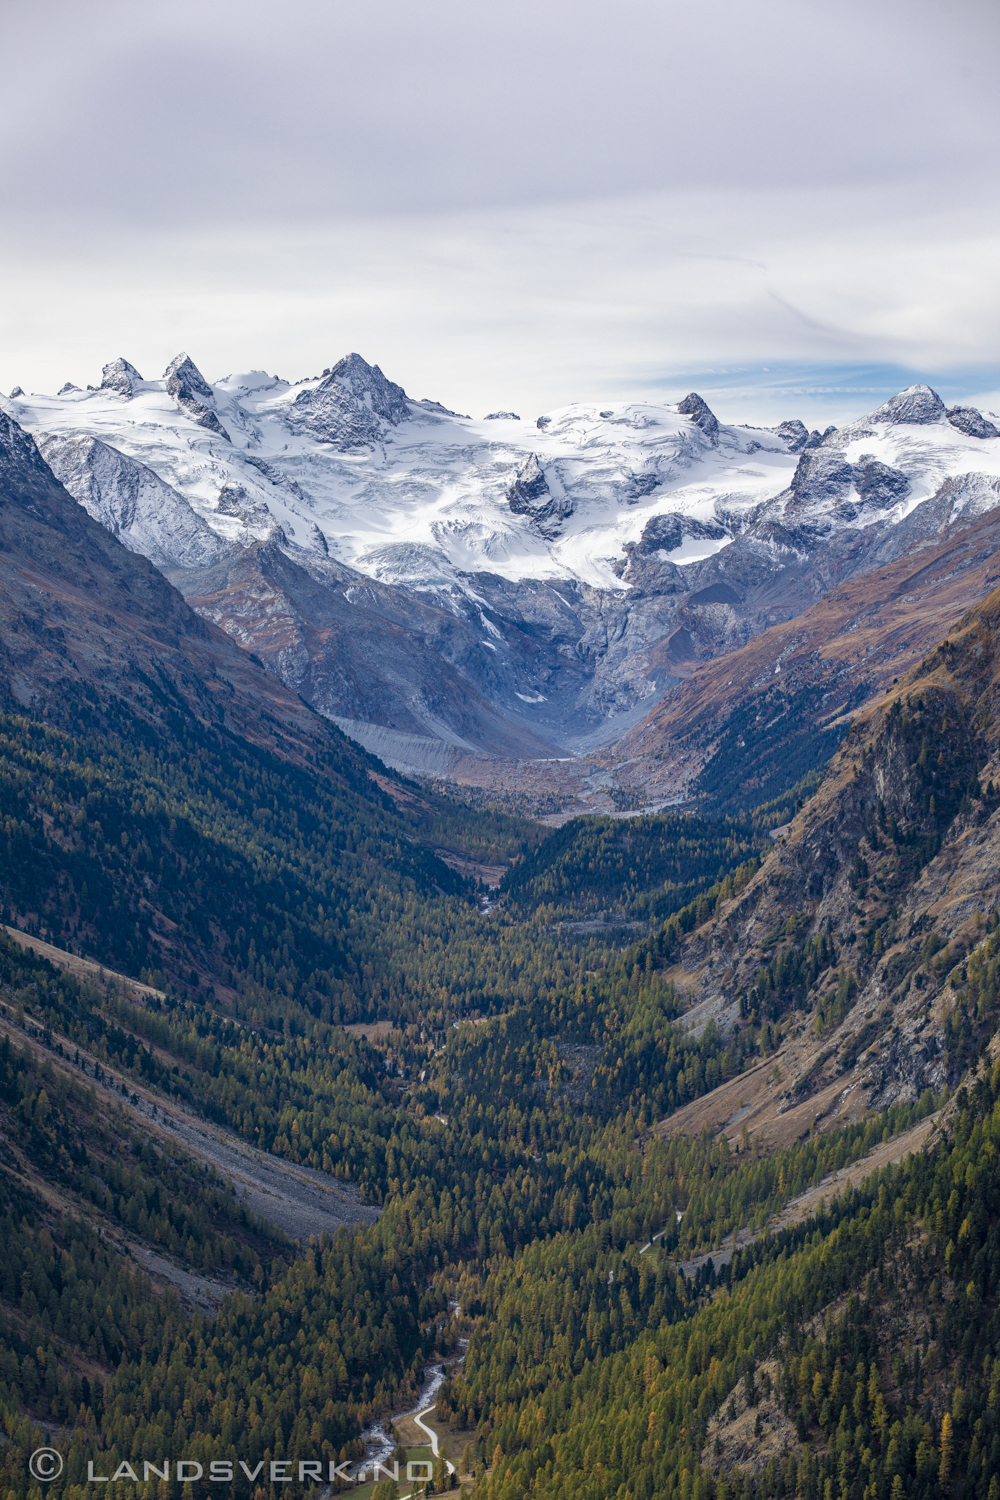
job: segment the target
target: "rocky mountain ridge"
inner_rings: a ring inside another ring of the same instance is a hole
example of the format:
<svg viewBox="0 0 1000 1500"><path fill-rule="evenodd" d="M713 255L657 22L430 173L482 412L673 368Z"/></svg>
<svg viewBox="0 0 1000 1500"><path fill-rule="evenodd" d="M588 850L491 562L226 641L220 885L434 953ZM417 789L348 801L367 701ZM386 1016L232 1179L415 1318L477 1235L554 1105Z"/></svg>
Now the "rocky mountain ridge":
<svg viewBox="0 0 1000 1500"><path fill-rule="evenodd" d="M122 547L54 478L32 438L0 412L0 686L9 711L24 710L57 723L68 716L101 717L119 699L130 714L157 723L180 702L204 724L213 725L300 763L314 759L327 737L323 725L299 697L212 624L196 615L149 560Z"/></svg>
<svg viewBox="0 0 1000 1500"><path fill-rule="evenodd" d="M993 940L1000 878L1000 589L995 589L882 698L860 710L814 795L795 816L752 881L733 900L723 901L687 938L678 930L668 957L669 971L686 1000L685 1024L696 1033L713 1024L725 1034L738 1025L758 1028L767 1065L700 1101L698 1121L733 1131L761 1129L773 1141L793 1140L822 1120L823 1127L956 1082L995 1023L979 982L1000 946Z"/></svg>
<svg viewBox="0 0 1000 1500"><path fill-rule="evenodd" d="M617 742L605 763L621 766L619 777L649 802L687 788L712 808L739 795L750 802L768 798L764 780L776 770L785 776L792 747L797 744L807 759L803 772L818 761L809 743L822 741L857 708L909 672L968 604L989 592L999 579L1000 483L980 475L947 483L936 501L922 507L889 538L895 544L905 540L907 527L919 521L922 530L897 557L893 547L880 549L849 577L791 620L772 626L735 651L702 665ZM965 514L956 507L971 501Z"/></svg>
<svg viewBox="0 0 1000 1500"><path fill-rule="evenodd" d="M106 365L100 388L9 399L6 410L37 436L48 462L81 504L131 548L151 558L196 605L356 738L404 769L442 771L504 756L528 760L578 754L622 737L694 671L807 609L836 585L900 554L916 538L996 505L1000 439L988 418L970 408L948 408L928 386L911 387L854 424L811 434L797 418L772 429L727 426L693 393L675 406L634 403L562 408L528 424L505 412L477 422L429 401L417 401L356 354L295 385L258 372L209 383L186 354L176 356L160 381L147 381L123 358ZM270 605L247 605L246 585L214 587L216 577L259 576L263 543L271 547Z"/></svg>

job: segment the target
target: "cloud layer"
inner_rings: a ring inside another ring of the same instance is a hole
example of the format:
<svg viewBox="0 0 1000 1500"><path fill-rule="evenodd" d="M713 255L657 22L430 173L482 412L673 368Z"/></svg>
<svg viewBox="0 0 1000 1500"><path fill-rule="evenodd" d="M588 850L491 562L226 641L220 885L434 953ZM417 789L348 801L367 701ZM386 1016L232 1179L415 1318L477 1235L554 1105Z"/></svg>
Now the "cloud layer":
<svg viewBox="0 0 1000 1500"><path fill-rule="evenodd" d="M803 0L589 3L346 6L308 1L156 5L54 3L7 12L1 113L7 147L0 168L5 285L0 382L40 385L93 379L101 362L118 352L154 370L183 344L210 370L263 362L294 378L356 347L406 384L462 408L518 403L531 407L669 386L672 379L733 364L896 365L992 384L1000 326L996 197L998 24L995 6L973 0L818 4Z"/></svg>

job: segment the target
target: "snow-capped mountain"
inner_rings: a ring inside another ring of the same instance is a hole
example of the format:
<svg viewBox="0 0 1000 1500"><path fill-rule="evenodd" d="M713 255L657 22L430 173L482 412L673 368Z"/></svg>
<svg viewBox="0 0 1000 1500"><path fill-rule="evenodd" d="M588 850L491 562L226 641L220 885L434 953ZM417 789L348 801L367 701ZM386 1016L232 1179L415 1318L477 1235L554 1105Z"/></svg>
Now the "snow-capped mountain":
<svg viewBox="0 0 1000 1500"><path fill-rule="evenodd" d="M690 416L673 407L632 404L564 408L530 422L502 413L475 422L427 401L416 401L355 354L320 376L294 385L259 372L230 376L210 386L186 355L179 355L160 381L144 381L125 359L112 362L98 390L65 389L56 397L16 397L10 413L33 433L97 438L147 466L184 496L193 510L225 540L243 540L246 529L261 539L276 525L292 545L330 555L379 581L428 589L485 569L507 579L573 579L598 587L621 588L613 567L627 543L637 541L648 518L669 509L696 520L723 511L731 525L784 486L796 466L787 440L771 432L721 427L707 408ZM707 551L681 543L670 560L689 561ZM242 512L218 503L226 494L245 499Z"/></svg>
<svg viewBox="0 0 1000 1500"><path fill-rule="evenodd" d="M996 504L996 488L974 476L1000 476L1000 431L979 411L946 406L927 386L914 386L858 422L820 435L793 419L773 429L726 425L694 393L676 406L629 402L564 407L529 421L504 411L476 420L415 399L356 354L296 385L258 371L209 383L184 353L156 380L146 380L123 358L106 365L99 388L66 387L56 396L13 394L4 409L35 436L48 463L74 496L128 546L152 559L197 607L252 649L314 704L388 759L409 767L443 769L454 752L554 755L624 730L697 663L804 609L832 582L905 548L917 535ZM952 498L946 519L931 501L947 484Z"/></svg>

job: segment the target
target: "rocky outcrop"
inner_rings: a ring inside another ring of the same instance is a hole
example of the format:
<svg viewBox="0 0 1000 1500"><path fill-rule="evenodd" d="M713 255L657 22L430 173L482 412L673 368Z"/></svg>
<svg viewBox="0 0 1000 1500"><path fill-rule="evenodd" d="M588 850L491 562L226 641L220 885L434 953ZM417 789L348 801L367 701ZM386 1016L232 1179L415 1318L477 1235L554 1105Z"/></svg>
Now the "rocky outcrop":
<svg viewBox="0 0 1000 1500"><path fill-rule="evenodd" d="M977 408L956 406L946 410L947 421L958 430L969 436L984 440L1000 436L1000 430L983 415Z"/></svg>
<svg viewBox="0 0 1000 1500"><path fill-rule="evenodd" d="M404 389L388 380L377 365L371 367L358 353L352 353L325 372L316 387L300 392L289 413L288 422L296 430L306 429L322 441L345 451L372 446L381 440L387 427L395 427L410 416L410 406Z"/></svg>
<svg viewBox="0 0 1000 1500"><path fill-rule="evenodd" d="M718 439L719 425L718 419L701 396L694 392L690 392L682 401L678 403L677 410L679 414L690 416L692 420L705 434L710 440L714 441Z"/></svg>
<svg viewBox="0 0 1000 1500"><path fill-rule="evenodd" d="M231 441L228 433L220 421L214 409L215 397L212 389L188 356L183 353L175 357L164 373L166 388L189 417L197 424Z"/></svg>
<svg viewBox="0 0 1000 1500"><path fill-rule="evenodd" d="M910 492L910 480L904 473L882 462L870 454L862 454L856 463L849 462L840 447L822 443L802 453L790 486L788 501L784 514L785 523L795 529L808 519L818 525L817 536L833 530L832 522L853 522L863 511L874 512L889 510Z"/></svg>
<svg viewBox="0 0 1000 1500"><path fill-rule="evenodd" d="M813 505L839 502L847 495L854 481L854 468L838 450L818 450L802 454L789 489L796 505Z"/></svg>
<svg viewBox="0 0 1000 1500"><path fill-rule="evenodd" d="M634 550L641 555L655 554L660 551L670 552L679 548L686 539L720 541L728 536L726 529L718 522L701 520L678 512L668 512L653 517L646 525Z"/></svg>
<svg viewBox="0 0 1000 1500"><path fill-rule="evenodd" d="M910 490L910 481L904 473L887 465L871 455L862 454L854 467L853 482L864 505L879 510L887 510L906 497Z"/></svg>
<svg viewBox="0 0 1000 1500"><path fill-rule="evenodd" d="M142 377L134 366L123 358L119 357L104 366L102 372L102 380L100 389L113 391L127 399L131 399L142 384Z"/></svg>
<svg viewBox="0 0 1000 1500"><path fill-rule="evenodd" d="M822 433L817 429L809 431L803 422L797 419L793 419L781 423L771 430L784 441L789 452L795 453L818 447L838 431L835 426L828 426Z"/></svg>
<svg viewBox="0 0 1000 1500"><path fill-rule="evenodd" d="M513 482L507 490L507 502L512 512L528 516L544 536L551 537L558 533L562 521L572 513L573 505L557 479L554 489L536 454L531 454L517 473Z"/></svg>

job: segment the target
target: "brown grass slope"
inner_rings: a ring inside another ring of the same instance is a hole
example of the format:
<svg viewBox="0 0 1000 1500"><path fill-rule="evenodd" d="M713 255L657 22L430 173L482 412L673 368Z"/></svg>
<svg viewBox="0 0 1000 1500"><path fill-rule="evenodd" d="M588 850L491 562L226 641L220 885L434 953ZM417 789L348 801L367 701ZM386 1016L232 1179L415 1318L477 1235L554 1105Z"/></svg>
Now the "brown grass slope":
<svg viewBox="0 0 1000 1500"><path fill-rule="evenodd" d="M920 537L898 559L829 590L822 599L794 618L772 627L740 649L701 665L613 749L616 763L633 757L624 779L644 786L650 798L690 785L711 753L720 731L736 705L753 700L779 684L787 694L818 685L816 718L829 721L860 695L877 694L910 671L943 635L955 617L1000 581L1000 509L950 529L942 536Z"/></svg>

